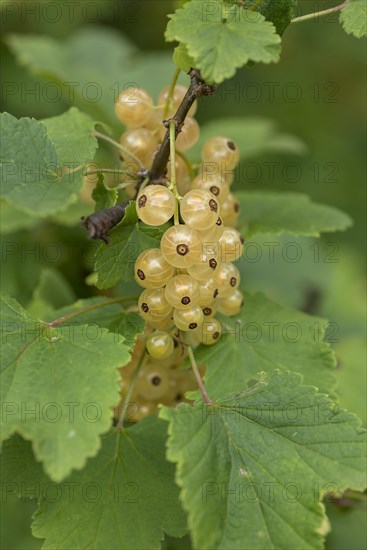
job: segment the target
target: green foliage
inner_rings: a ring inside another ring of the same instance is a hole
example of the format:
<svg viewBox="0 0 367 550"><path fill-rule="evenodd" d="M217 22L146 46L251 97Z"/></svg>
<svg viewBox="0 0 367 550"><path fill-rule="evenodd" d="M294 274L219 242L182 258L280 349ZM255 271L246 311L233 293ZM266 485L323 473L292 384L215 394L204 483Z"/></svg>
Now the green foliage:
<svg viewBox="0 0 367 550"><path fill-rule="evenodd" d="M206 364L205 384L211 399L219 399L231 393L247 387L248 383L257 380L260 371L271 372L275 370L295 371L303 375L305 383L315 385L324 393L332 393L335 385L334 371L335 363L334 355L329 345L323 342L327 321L310 316L291 308L282 307L259 293L253 295L245 294L245 306L239 315L234 318L223 318L226 332L215 346L200 346L195 354L198 364Z"/></svg>
<svg viewBox="0 0 367 550"><path fill-rule="evenodd" d="M28 313L33 317L42 318L42 319L51 317L56 309L58 309L75 301L76 297L74 292L70 285L61 274L57 270L50 268L46 268L41 271L39 282L33 293L32 299L27 308Z"/></svg>
<svg viewBox="0 0 367 550"><path fill-rule="evenodd" d="M239 192L237 196L241 206L241 217L240 226L247 238L260 233L268 233L279 235L286 232L292 235L319 236L323 232L329 232L346 229L352 225L352 221L349 216L333 207L313 203L308 196L296 193L275 193Z"/></svg>
<svg viewBox="0 0 367 550"><path fill-rule="evenodd" d="M337 482L339 492L350 486L360 490L365 486L365 471L362 456L365 439L355 416L344 412L334 411L334 405L326 396L318 395L313 387L301 385L301 377L296 374L275 372L264 377L256 386L244 393L230 396L213 406L205 406L200 403L193 406L182 405L175 410L164 408L160 416L169 421L168 459L177 463L177 482L181 488L181 496L187 515L195 548L245 549L262 548L299 548L320 549L328 527L324 510L319 501L327 491L328 484L333 481Z"/></svg>
<svg viewBox="0 0 367 550"><path fill-rule="evenodd" d="M290 23L291 19L295 16L296 10L298 4L298 0L265 0L260 3L258 10L266 19L273 22L279 35L282 35Z"/></svg>
<svg viewBox="0 0 367 550"><path fill-rule="evenodd" d="M147 548L158 549L165 532L173 536L182 536L186 531L186 518L179 503L178 490L174 483L174 468L165 458L166 424L154 416L120 432L111 432L103 437L101 450L95 458L89 460L83 471L74 473L63 483L55 487L60 498L55 499L47 489L50 484L39 465L34 461L29 444L17 437L5 443L2 458L2 471L3 481L16 483L19 487L37 486L41 495L39 510L35 516L33 526L33 534L37 537L46 539L45 544L48 548L56 547L61 549L80 548L104 549L117 547L126 550ZM13 460L14 455L19 458Z"/></svg>
<svg viewBox="0 0 367 550"><path fill-rule="evenodd" d="M86 458L96 454L100 446L99 435L108 430L111 422L111 404L119 400L118 385L119 375L117 369L129 361L129 349L121 343L121 338L98 326L79 325L67 326L46 325L31 316L14 300L3 297L1 303L3 354L1 391L3 403L7 404L2 433L3 440L16 431L32 441L36 457L44 463L45 470L53 480L59 481L65 478L73 468L81 469L85 464Z"/></svg>
<svg viewBox="0 0 367 550"><path fill-rule="evenodd" d="M110 242L108 246L102 244L96 255L95 271L98 272L98 281L97 286L102 289L109 288L115 285L120 280L127 282L134 279L134 265L137 258L142 251L148 248L154 248L159 247L160 240L166 228L165 226L155 227L148 226L138 221L135 206L133 202L127 208L123 220L110 232L109 236Z"/></svg>
<svg viewBox="0 0 367 550"><path fill-rule="evenodd" d="M76 200L75 193L82 188L82 177L80 171L75 173L69 173L69 167L75 167L93 157L97 147L97 140L90 134L95 124L89 117L73 108L68 113L51 119L44 123L28 118L17 119L8 113L1 114L1 167L2 177L1 196L17 207L31 214L43 216L63 210ZM70 126L75 129L75 136L70 139ZM71 125L70 119L75 120Z"/></svg>
<svg viewBox="0 0 367 550"><path fill-rule="evenodd" d="M188 53L186 46L184 44L180 44L174 49L173 60L177 67L186 73L188 73L195 65L195 63L191 56Z"/></svg>
<svg viewBox="0 0 367 550"><path fill-rule="evenodd" d="M118 191L115 189L109 189L105 186L103 174L98 174L98 179L97 184L92 193L92 197L96 202L95 211L99 211L114 206L116 203L118 195Z"/></svg>
<svg viewBox="0 0 367 550"><path fill-rule="evenodd" d="M194 59L196 68L200 69L204 78L210 82L220 83L234 75L237 68L241 67L250 61L267 63L279 61L280 45L281 39L275 32L274 26L258 13L243 9L235 5L230 5L221 0L216 0L208 3L201 0L192 0L170 17L165 36L168 41L180 41L185 45L190 56Z"/></svg>
<svg viewBox="0 0 367 550"><path fill-rule="evenodd" d="M158 94L164 82L168 80L174 69L171 53L142 54L138 52L133 44L119 33L94 25L82 28L65 40L57 40L49 36L20 35L12 34L7 36L7 43L21 64L28 68L33 74L45 80L56 82L59 86L65 101L70 102L93 116L96 120L107 123L114 128L121 127L114 114L114 104L118 93L129 83L136 84L147 89L153 94Z"/></svg>
<svg viewBox="0 0 367 550"><path fill-rule="evenodd" d="M351 34L358 38L362 37L367 36L367 5L365 0L349 0L346 6L341 12L340 17L340 21L345 31L349 34Z"/></svg>

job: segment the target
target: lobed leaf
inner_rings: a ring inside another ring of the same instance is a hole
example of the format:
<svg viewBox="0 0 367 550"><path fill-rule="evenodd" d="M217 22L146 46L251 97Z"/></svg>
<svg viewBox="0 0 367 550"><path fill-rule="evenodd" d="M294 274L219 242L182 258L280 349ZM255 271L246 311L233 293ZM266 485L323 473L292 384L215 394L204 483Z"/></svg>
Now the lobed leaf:
<svg viewBox="0 0 367 550"><path fill-rule="evenodd" d="M1 175L1 196L19 209L34 216L44 216L64 210L76 200L76 193L80 191L83 181L81 172L70 172L70 168L74 167L90 159L94 154L97 148L97 142L91 133L95 123L87 116L74 109L70 111L60 116L41 122L28 118L17 119L8 113L0 114L1 130L1 155L0 159ZM70 138L70 127L75 129L75 136ZM75 123L70 123L71 118Z"/></svg>
<svg viewBox="0 0 367 550"><path fill-rule="evenodd" d="M97 456L89 460L83 471L74 473L61 485L51 484L33 458L29 444L17 436L4 444L2 463L3 488L16 487L20 496L24 490L38 487L40 495L39 511L34 516L33 531L34 536L45 539L44 548L68 549L72 548L100 550L108 548L117 548L125 550L158 549L165 533L181 538L186 531L186 517L182 510L178 496L178 489L174 481L174 467L165 458L166 423L153 416L119 432L111 432L102 437L102 446Z"/></svg>
<svg viewBox="0 0 367 550"><path fill-rule="evenodd" d="M208 2L201 0L192 0L172 14L166 30L165 36L168 41L180 41L186 46L188 53L195 61L195 67L201 70L203 78L210 82L220 83L234 75L237 68L241 67L250 61L267 63L279 61L281 38L276 34L274 25L266 20L259 13L243 9L236 5L231 5L221 0L215 0Z"/></svg>
<svg viewBox="0 0 367 550"><path fill-rule="evenodd" d="M365 485L365 436L355 416L340 410L325 396L318 395L313 387L301 385L301 377L294 373L275 372L264 376L256 386L246 392L230 396L210 407L199 402L193 406L181 405L175 409L163 408L159 416L169 421L168 459L177 464L176 480L180 487L183 505L188 513L188 521L194 547L202 549L240 550L267 549L323 549L323 536L330 530L323 505L319 502L332 486L335 495L350 487L361 491Z"/></svg>
<svg viewBox="0 0 367 550"><path fill-rule="evenodd" d="M3 355L1 375L1 397L4 407L2 435L4 440L16 431L31 440L36 458L42 461L46 472L54 481L61 481L74 469L83 468L87 457L95 456L100 447L99 435L110 428L112 417L111 406L119 400L119 374L117 369L130 361L129 348L121 343L122 338L98 326L72 325L47 326L36 318L31 316L13 299L2 297L1 304Z"/></svg>
<svg viewBox="0 0 367 550"><path fill-rule="evenodd" d="M346 5L343 9L340 14L340 21L346 33L353 35L358 38L367 36L367 3L363 0L349 0Z"/></svg>
<svg viewBox="0 0 367 550"><path fill-rule="evenodd" d="M201 345L195 352L197 363L206 365L205 384L211 399L221 399L223 396L247 387L248 383L258 379L260 371L272 372L275 370L296 372L302 374L305 383L315 385L324 393L334 393L335 381L334 369L336 361L329 344L323 342L327 322L322 319L310 316L292 308L280 306L259 293L252 295L246 293L243 308L240 314L232 318L222 318L223 334L219 342L212 346Z"/></svg>
<svg viewBox="0 0 367 550"><path fill-rule="evenodd" d="M291 193L247 192L243 191L236 194L241 206L241 215L239 224L244 234L247 238L260 233L269 233L275 235L286 233L296 236L320 236L320 233L345 230L352 225L352 220L348 215L334 207L313 203L308 196L297 193Z"/></svg>

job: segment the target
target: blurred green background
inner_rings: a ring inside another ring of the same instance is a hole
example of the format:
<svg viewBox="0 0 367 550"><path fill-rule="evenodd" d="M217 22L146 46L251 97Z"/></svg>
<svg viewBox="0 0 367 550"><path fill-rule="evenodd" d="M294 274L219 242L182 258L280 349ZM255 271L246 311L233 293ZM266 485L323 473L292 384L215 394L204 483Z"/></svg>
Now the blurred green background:
<svg viewBox="0 0 367 550"><path fill-rule="evenodd" d="M234 78L220 86L215 96L201 100L197 117L201 125L222 117L260 117L276 121L281 131L298 136L308 147L304 155L270 153L242 159L236 178L235 188L295 191L309 194L313 200L336 206L347 212L354 220L354 226L345 233L324 235L320 243L304 238L263 236L253 241L263 251L257 262L246 256L241 263L245 289L261 290L276 300L327 318L331 321L330 342L335 346L339 360L337 372L341 405L356 411L366 424L365 367L365 206L366 202L365 169L365 120L366 66L365 43L345 34L335 16L293 25L285 31L281 63L277 65L258 65L240 70ZM70 74L74 80L102 82L112 95L114 82L136 81L157 97L158 91L169 83L174 71L171 59L172 45L165 44L163 35L168 15L181 3L163 0L50 2L44 1L1 1L2 109L16 116L31 116L39 119L63 113L71 104L65 95L55 98L46 91L45 84L55 82L51 68L60 64L60 58L45 45L40 56L49 63L50 70L37 71L37 64L31 63L32 51L15 56L16 45L10 34L45 36L61 42L54 43L56 54L70 38L75 46L82 32L106 37L105 48L93 48L93 39L78 59L73 59L73 49L69 52ZM88 241L79 224L80 211L71 209L67 214L35 224L11 210L3 227L3 249L2 272L3 290L14 296L24 305L35 304L34 289L45 269L52 270L54 284L59 285L70 299L88 296L96 292L84 280L92 270L91 260L97 245ZM344 509L328 502L327 507L333 530L326 541L328 550L366 549L365 502L350 497ZM14 497L2 504L2 546L5 550L40 548L42 542L31 538L29 530L30 518L35 508L33 501L21 502ZM122 34L139 50L130 53L131 65L128 74L112 74L112 69L118 66ZM320 10L338 2L300 0L299 14ZM285 258L283 252L289 243L297 243L302 252L300 260L294 263ZM103 113L98 102L81 105L102 122ZM188 541L167 541L165 547L179 550L190 546ZM57 256L43 253L49 244L57 242L60 248ZM274 259L269 257L266 242L273 242L276 251ZM108 158L108 149L102 147L98 153L100 162ZM29 253L32 243L38 243L40 254ZM70 255L67 243L73 243L75 253ZM37 295L42 295L42 282Z"/></svg>

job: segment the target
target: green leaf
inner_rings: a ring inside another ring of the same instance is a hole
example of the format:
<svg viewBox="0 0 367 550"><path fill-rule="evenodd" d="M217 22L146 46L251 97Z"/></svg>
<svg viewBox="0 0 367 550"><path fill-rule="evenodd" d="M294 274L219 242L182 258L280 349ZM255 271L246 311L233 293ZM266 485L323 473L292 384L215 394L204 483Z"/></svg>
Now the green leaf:
<svg viewBox="0 0 367 550"><path fill-rule="evenodd" d="M144 331L145 324L142 318L137 313L122 310L122 303L112 303L106 298L99 297L83 300L79 300L71 306L65 307L53 312L46 321L52 321L53 319L62 317L78 311L78 315L65 321L63 325L71 325L75 324L80 325L96 325L99 327L106 328L111 332L119 334L124 337L124 343L132 348L137 337L141 335Z"/></svg>
<svg viewBox="0 0 367 550"><path fill-rule="evenodd" d="M27 310L30 315L39 318L44 318L44 316L51 315L55 310L75 301L75 295L70 285L64 277L56 269L46 268L41 271L39 284L34 290L31 302L27 305Z"/></svg>
<svg viewBox="0 0 367 550"><path fill-rule="evenodd" d="M82 158L86 161L97 147L97 141L90 134L93 123L89 118L73 110L74 115L79 122L78 139L73 145L76 152L71 151L68 144L70 130L69 126L70 112L65 115L51 119L51 134L55 140L55 144L47 133L47 129L45 124L29 118L18 119L7 113L0 114L1 126L1 196L5 198L19 209L26 211L32 215L45 216L65 209L76 200L76 194L81 188L83 183L81 172L69 173L69 169L61 168L66 161L72 165L79 164ZM86 141L86 147L80 146L79 142L83 142L84 137Z"/></svg>
<svg viewBox="0 0 367 550"><path fill-rule="evenodd" d="M121 133L121 124L117 119L114 112L114 103L118 94L128 84L146 89L157 97L164 83L169 81L175 68L170 52L138 53L134 45L116 31L93 24L79 29L67 39L58 40L51 37L20 34L8 34L5 41L20 63L25 66L34 74L47 82L56 82L65 101L73 104L92 115L94 119L107 123L113 128Z"/></svg>
<svg viewBox="0 0 367 550"><path fill-rule="evenodd" d="M119 400L119 374L117 369L129 361L129 349L121 344L122 339L102 328L84 325L49 327L30 315L14 300L2 296L1 304L3 355L1 393L5 408L2 433L4 440L16 431L32 441L36 458L44 463L45 470L54 481L65 479L72 469L84 467L87 457L95 456L100 446L99 435L107 431L111 424L112 413L111 406Z"/></svg>
<svg viewBox="0 0 367 550"><path fill-rule="evenodd" d="M206 140L216 135L220 135L227 136L236 142L239 148L241 159L245 161L250 158L269 152L282 153L289 153L302 155L307 152L307 147L298 137L280 132L275 122L271 120L255 117L228 117L217 119L202 125L200 138L199 142L190 150L189 154L190 158L199 159L201 149Z"/></svg>
<svg viewBox="0 0 367 550"><path fill-rule="evenodd" d="M290 23L292 19L295 15L297 6L298 4L298 0L266 0L262 1L258 10L267 20L273 22L279 35L282 35Z"/></svg>
<svg viewBox="0 0 367 550"><path fill-rule="evenodd" d="M313 203L308 196L301 194L280 192L276 193L266 192L238 192L237 197L241 206L241 215L239 224L244 234L247 238L260 233L269 233L275 235L286 233L296 236L302 235L318 237L321 233L345 230L352 225L352 220L348 215L334 207Z"/></svg>
<svg viewBox="0 0 367 550"><path fill-rule="evenodd" d="M112 287L120 280L127 282L134 279L134 265L136 260L140 253L146 249L159 247L161 238L167 226L151 227L146 225L138 221L135 207L135 203L131 202L127 208L123 219L109 234L109 246L103 245L98 249L96 256L95 271L98 271L98 288L104 289Z"/></svg>
<svg viewBox="0 0 367 550"><path fill-rule="evenodd" d="M86 163L89 160L93 159L98 146L97 138L92 135L95 125L95 123L90 116L73 107L62 115L42 120L47 129L47 134L53 143L55 147L57 155L58 165L71 166L72 168L78 165Z"/></svg>
<svg viewBox="0 0 367 550"><path fill-rule="evenodd" d="M0 200L0 234L7 235L13 233L22 229L29 229L33 227L39 223L39 219L29 214L19 210L13 205L4 200Z"/></svg>
<svg viewBox="0 0 367 550"><path fill-rule="evenodd" d="M193 406L181 405L175 409L163 408L159 416L169 421L168 459L177 463L176 481L181 488L181 497L189 518L189 528L196 548L229 550L278 549L321 549L323 536L329 529L323 506L319 501L333 482L341 492L347 488L362 489L365 484L365 469L364 456L365 436L355 416L339 410L326 396L317 395L315 388L301 385L301 377L296 374L275 372L262 378L261 382L247 392L231 396L212 406L197 403Z"/></svg>
<svg viewBox="0 0 367 550"><path fill-rule="evenodd" d="M201 346L194 351L198 364L206 364L205 384L211 399L217 399L247 387L247 383L257 380L260 371L270 372L275 369L295 371L303 375L305 383L316 385L323 393L329 393L335 388L335 378L334 374L335 358L329 344L322 343L327 324L325 320L307 315L291 308L283 307L268 299L259 292L254 295L245 294L244 306L240 314L234 318L224 318L223 325L227 333L222 335L221 340L213 346Z"/></svg>
<svg viewBox="0 0 367 550"><path fill-rule="evenodd" d="M158 549L165 533L178 537L186 533L186 517L182 510L178 496L178 489L174 481L174 467L165 458L166 424L154 415L120 432L111 432L102 438L102 448L96 457L89 460L83 472L74 472L65 482L55 487L59 498L55 499L47 488L50 484L32 459L29 445L18 437L6 443L2 457L3 487L7 481L16 484L19 488L38 485L43 496L33 524L33 536L46 539L44 547L64 549L77 548L95 550L118 548L123 550ZM68 488L72 490L71 499Z"/></svg>
<svg viewBox="0 0 367 550"><path fill-rule="evenodd" d="M189 72L191 68L194 68L195 64L194 60L192 58L188 53L187 49L185 45L181 43L174 49L173 60L176 66L184 72L187 73Z"/></svg>
<svg viewBox="0 0 367 550"><path fill-rule="evenodd" d="M231 6L220 0L214 0L210 2L203 2L203 0L192 0L172 15L166 29L165 37L169 41L178 41L184 43L190 56L194 59L196 68L200 69L204 79L210 82L220 83L234 75L237 68L241 67L250 61L267 63L279 61L281 39L276 33L273 24L265 21L264 17L258 13L243 9L235 5Z"/></svg>
<svg viewBox="0 0 367 550"><path fill-rule="evenodd" d="M115 205L118 197L118 191L115 189L109 189L105 186L104 182L104 178L103 174L99 173L98 178L97 184L92 193L92 197L96 202L95 211L99 211L104 209L109 208Z"/></svg>
<svg viewBox="0 0 367 550"><path fill-rule="evenodd" d="M57 40L50 36L22 35L11 34L7 36L7 43L16 56L21 64L29 68L31 72L47 81L53 81L57 83L66 100L81 108L99 119L117 121L113 115L117 81L121 73L125 73L123 83L128 82L125 71L129 65L136 50L134 46L119 33L111 28L105 28L95 25L84 27L67 39ZM105 112L111 115L108 119Z"/></svg>
<svg viewBox="0 0 367 550"><path fill-rule="evenodd" d="M344 29L348 34L352 34L356 37L359 38L363 37L367 35L367 5L365 0L350 0L346 5L341 12L340 17L340 21Z"/></svg>

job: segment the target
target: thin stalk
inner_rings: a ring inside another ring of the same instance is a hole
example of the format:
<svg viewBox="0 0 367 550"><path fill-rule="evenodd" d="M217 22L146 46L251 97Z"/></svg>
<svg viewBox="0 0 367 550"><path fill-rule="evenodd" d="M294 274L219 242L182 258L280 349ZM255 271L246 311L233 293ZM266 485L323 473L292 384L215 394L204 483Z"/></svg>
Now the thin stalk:
<svg viewBox="0 0 367 550"><path fill-rule="evenodd" d="M146 352L144 351L141 356L131 379L128 391L123 404L116 427L116 429L121 430L123 429L123 425L126 415L130 402L131 396L135 387L141 367L146 356Z"/></svg>
<svg viewBox="0 0 367 550"><path fill-rule="evenodd" d="M188 344L187 348L189 357L191 364L191 366L198 384L200 390L202 394L204 402L209 405L213 405L215 404L209 397L206 391L205 386L200 374L194 355L192 348Z"/></svg>
<svg viewBox="0 0 367 550"><path fill-rule="evenodd" d="M181 70L177 68L171 82L168 94L165 104L163 114L163 119L167 118L167 117L169 110L170 103L173 97L174 91L174 89L181 71Z"/></svg>
<svg viewBox="0 0 367 550"><path fill-rule="evenodd" d="M134 301L138 298L135 296L129 296L127 297L122 297L110 299L104 302L99 303L88 306L83 307L75 311L65 315L47 324L47 328L53 328L58 326L66 321L84 313L103 307L113 304L117 303L121 303L129 301Z"/></svg>
<svg viewBox="0 0 367 550"><path fill-rule="evenodd" d="M182 152L178 151L176 151L176 155L180 157L183 160L187 167L189 172L190 178L193 179L195 178L195 174L193 166L189 160Z"/></svg>
<svg viewBox="0 0 367 550"><path fill-rule="evenodd" d="M129 156L139 167L141 170L145 168L144 167L141 161L132 153L127 149L117 142L108 136L97 131L94 131L93 134L95 136L106 141L111 144L123 151L125 155Z"/></svg>
<svg viewBox="0 0 367 550"><path fill-rule="evenodd" d="M318 12L312 13L292 19L290 23L297 23L302 22L320 17L339 12L340 11L345 8L348 2L346 1L341 4L332 8L326 9Z"/></svg>
<svg viewBox="0 0 367 550"><path fill-rule="evenodd" d="M99 169L95 169L89 170L82 175L86 176L101 173L114 173L118 174L127 175L137 180L141 178L140 177L132 172L128 170L115 169L101 168Z"/></svg>
<svg viewBox="0 0 367 550"><path fill-rule="evenodd" d="M173 193L175 197L176 201L174 216L174 225L179 225L179 201L180 197L177 191L176 172L176 151L175 147L176 129L176 124L175 120L171 120L169 125L170 133L170 163L171 171L170 184L169 188Z"/></svg>

